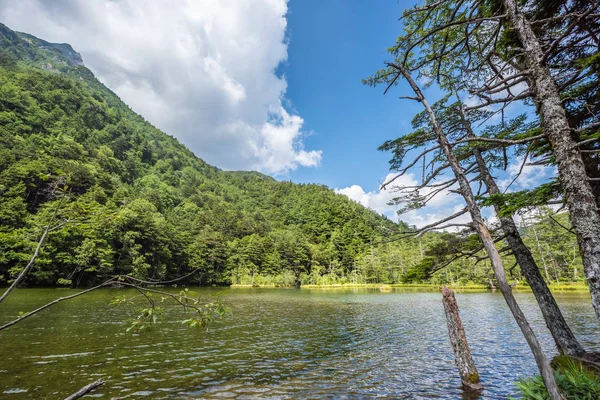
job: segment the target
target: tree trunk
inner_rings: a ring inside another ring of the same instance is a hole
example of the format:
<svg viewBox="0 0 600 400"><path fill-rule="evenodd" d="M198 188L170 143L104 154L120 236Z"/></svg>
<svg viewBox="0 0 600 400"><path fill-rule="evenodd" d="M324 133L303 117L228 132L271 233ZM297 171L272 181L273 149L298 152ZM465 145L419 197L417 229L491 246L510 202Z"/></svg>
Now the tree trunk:
<svg viewBox="0 0 600 400"><path fill-rule="evenodd" d="M554 275L555 281L557 285L560 283L560 279L558 269L558 265L556 259L547 242L546 245L547 255L549 255L552 262L552 264Z"/></svg>
<svg viewBox="0 0 600 400"><path fill-rule="evenodd" d="M515 299L510 286L507 281L502 261L499 253L495 246L494 241L482 217L469 183L468 179L461 168L459 163L445 134L436 119L435 114L426 100L418 86L405 68L400 67L400 71L409 83L419 100L425 108L430 119L437 141L445 155L452 170L459 184L460 192L466 203L476 231L490 259L499 288L510 310L530 347L551 400L562 400L553 372L537 338L526 318Z"/></svg>
<svg viewBox="0 0 600 400"><path fill-rule="evenodd" d="M442 287L443 303L448 329L450 339L454 353L456 365L463 385L466 389L477 390L483 389L480 380L479 375L472 358L466 337L463 324L460 318L458 307L453 291L444 286Z"/></svg>
<svg viewBox="0 0 600 400"><path fill-rule="evenodd" d="M543 265L546 278L546 282L550 283L551 281L550 277L549 276L547 264L544 257L543 253L535 227L535 222L531 223L531 221L530 221L536 242L539 254Z"/></svg>
<svg viewBox="0 0 600 400"><path fill-rule="evenodd" d="M524 277L527 281L538 303L547 326L554 340L559 352L571 355L581 355L585 353L584 348L578 342L564 318L553 296L543 278L531 252L524 243L512 216L499 217L502 230ZM491 195L501 194L500 190L492 176L479 149L474 147L473 152L478 164L480 176ZM471 138L475 135L464 115L461 104L460 107L461 119ZM495 214L500 215L501 204L494 204Z"/></svg>
<svg viewBox="0 0 600 400"><path fill-rule="evenodd" d="M502 0L509 18L524 50L524 59L529 72L531 88L533 90L537 108L541 116L544 130L552 146L558 169L560 181L565 192L566 201L570 212L570 220L577 237L586 276L596 316L600 321L600 215L581 155L571 135L572 130L569 125L565 110L556 84L545 64L542 48L529 23L517 8L515 0Z"/></svg>

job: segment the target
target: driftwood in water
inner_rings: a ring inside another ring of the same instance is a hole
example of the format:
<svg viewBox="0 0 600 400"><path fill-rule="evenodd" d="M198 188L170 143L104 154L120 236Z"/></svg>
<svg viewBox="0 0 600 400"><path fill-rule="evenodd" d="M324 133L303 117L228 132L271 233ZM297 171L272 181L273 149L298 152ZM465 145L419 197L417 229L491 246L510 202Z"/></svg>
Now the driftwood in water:
<svg viewBox="0 0 600 400"><path fill-rule="evenodd" d="M463 386L468 389L479 390L483 388L481 384L478 372L474 364L467 341L463 325L459 315L458 306L453 291L444 286L442 287L443 303L446 316L450 340L453 348L456 364Z"/></svg>
<svg viewBox="0 0 600 400"><path fill-rule="evenodd" d="M78 399L88 393L92 391L99 386L104 385L105 381L101 379L98 380L85 386L76 392L64 399L67 400L73 400Z"/></svg>

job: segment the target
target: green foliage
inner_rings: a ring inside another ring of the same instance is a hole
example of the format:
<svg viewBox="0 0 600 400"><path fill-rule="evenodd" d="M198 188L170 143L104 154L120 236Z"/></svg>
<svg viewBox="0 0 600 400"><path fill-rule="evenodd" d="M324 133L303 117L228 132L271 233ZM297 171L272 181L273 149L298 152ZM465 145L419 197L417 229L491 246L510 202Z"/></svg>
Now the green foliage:
<svg viewBox="0 0 600 400"><path fill-rule="evenodd" d="M136 296L128 297L125 295L118 296L111 301L111 305L134 305L136 300L142 298L149 306L140 309L138 315L130 321L130 326L125 331L138 333L151 328L158 322L160 317L165 313L166 308L157 306L157 302L161 304L166 303L169 299L177 306L182 307L184 312L190 314L189 318L184 319L181 323L189 327L203 327L208 330L210 325L228 316L231 312L223 303L220 298L220 293L212 295L216 300L209 302L203 302L194 291L190 291L187 287L176 294L152 289L151 291L144 291L141 288L137 290L141 293ZM154 299L158 293L160 297L159 301Z"/></svg>
<svg viewBox="0 0 600 400"><path fill-rule="evenodd" d="M192 317L182 321L183 324L191 328L199 328L203 327L208 330L210 325L226 317L232 313L227 307L226 308L219 298L219 294L215 294L216 300L213 302L207 303L200 307L194 309L195 313ZM196 295L186 289L183 293L185 300L188 296L192 296ZM198 304L195 300L193 304ZM183 301L181 297L179 301Z"/></svg>
<svg viewBox="0 0 600 400"><path fill-rule="evenodd" d="M136 319L132 321L130 326L126 330L126 332L141 332L150 328L158 321L158 317L162 314L164 308L156 307L150 307L141 309L139 314Z"/></svg>
<svg viewBox="0 0 600 400"><path fill-rule="evenodd" d="M324 186L281 182L256 172L225 172L206 164L174 139L149 124L100 83L86 67L74 64L56 48L28 35L18 34L0 24L0 285L12 281L27 263L44 228L59 209L55 219L72 221L49 235L26 284L32 285L93 285L115 275L130 274L145 280L173 279L195 271L185 283L218 285L229 284L289 286L303 284L432 282L437 283L488 283L491 273L486 261L456 260L440 271L438 265L451 259L455 250L470 252L479 244L466 237L430 233L421 237L390 241L394 236L411 230L405 223L396 224ZM583 280L574 236L546 217L533 222L548 244L540 255L551 261L552 276L560 281ZM432 135L422 115L415 118L415 132L381 146L394 152L393 167L399 167L408 151L428 143ZM485 135L518 138L538 133L518 119ZM502 153L489 151L491 161L502 165ZM440 166L446 162L436 150L430 154ZM419 208L424 200L418 197L410 200L410 207ZM436 112L444 112L445 102L436 104ZM526 236L529 245L535 246L534 235ZM516 280L521 278L517 268L511 272ZM203 318L196 316L197 326L204 326ZM460 149L469 152L469 144ZM138 325L148 322L148 315ZM505 198L508 207L513 201Z"/></svg>
<svg viewBox="0 0 600 400"><path fill-rule="evenodd" d="M557 181L555 180L543 184L533 189L494 195L489 195L488 197L480 199L482 206L488 206L499 205L499 216L512 216L520 210L548 204L548 202L558 197L561 188Z"/></svg>
<svg viewBox="0 0 600 400"><path fill-rule="evenodd" d="M436 266L436 258L429 256L424 258L419 262L407 271L403 276L403 281L407 283L414 283L423 282L427 280L431 277L433 271Z"/></svg>
<svg viewBox="0 0 600 400"><path fill-rule="evenodd" d="M569 359L560 363L555 371L555 375L557 383L565 399L570 400L594 400L600 398L600 379L597 374L587 368L577 361ZM520 380L517 385L522 395L524 400L544 400L550 398L540 375L529 378Z"/></svg>
<svg viewBox="0 0 600 400"><path fill-rule="evenodd" d="M56 221L68 219L70 223L50 234L26 283L33 285L53 285L58 284L91 285L117 274L130 274L145 280L169 279L197 271L187 283L212 284L275 282L284 285L299 284L310 275L315 280L328 273L331 280L351 274L371 241L379 241L390 232L404 228L321 185L301 185L278 181L256 172L224 172L206 164L174 139L149 124L94 78L93 74L64 51L66 45L54 45L0 25L0 228L0 283L6 283L19 272L30 257L39 237L57 209Z"/></svg>

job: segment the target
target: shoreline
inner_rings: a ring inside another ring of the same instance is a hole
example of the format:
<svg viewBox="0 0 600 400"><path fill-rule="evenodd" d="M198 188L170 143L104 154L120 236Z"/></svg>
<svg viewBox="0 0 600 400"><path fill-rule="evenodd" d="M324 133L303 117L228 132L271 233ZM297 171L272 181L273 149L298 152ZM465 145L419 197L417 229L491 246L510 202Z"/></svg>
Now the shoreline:
<svg viewBox="0 0 600 400"><path fill-rule="evenodd" d="M444 286L440 284L362 284L345 283L347 284L335 284L321 285L309 284L300 286L299 289L349 289L353 288L376 289L385 292L391 292L395 289L428 289L438 291ZM290 286L270 284L263 285L237 284L220 286L212 286L182 285L180 287L218 288L245 289L251 288L272 289L288 289L295 288L295 286ZM589 292L589 288L583 283L558 284L549 285L551 292ZM467 285L450 285L445 285L450 289L459 291L463 290L482 291L493 291L490 287L486 285L473 284ZM32 287L23 287L18 289L66 289L81 290L86 288L82 287L77 289L63 286L34 286ZM527 285L515 285L512 290L523 292L531 292L531 288ZM6 287L0 287L0 294L3 293Z"/></svg>
<svg viewBox="0 0 600 400"><path fill-rule="evenodd" d="M318 285L310 284L300 286L300 289L324 289L355 288L378 289L381 291L391 291L397 288L401 288L429 289L440 290L443 285L433 284L350 284L338 284ZM566 283L562 284L553 284L549 285L550 291L586 292L590 290L584 283L573 283L569 284ZM444 285L454 290L470 290L493 291L490 287L486 285L470 284L472 285ZM292 288L295 286L280 286L273 284L265 285L233 284L228 287L233 289L238 288ZM532 291L528 285L517 285L512 288L516 291Z"/></svg>

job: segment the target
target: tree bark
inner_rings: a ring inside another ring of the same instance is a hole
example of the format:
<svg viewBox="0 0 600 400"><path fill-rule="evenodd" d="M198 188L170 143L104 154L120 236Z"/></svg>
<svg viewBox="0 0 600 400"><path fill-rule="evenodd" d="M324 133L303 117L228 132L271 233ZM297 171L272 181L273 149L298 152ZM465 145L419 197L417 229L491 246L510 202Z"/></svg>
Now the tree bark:
<svg viewBox="0 0 600 400"><path fill-rule="evenodd" d="M600 215L581 155L571 135L572 131L556 84L544 62L544 52L528 21L518 9L515 0L502 0L511 23L524 49L523 56L529 72L531 87L544 129L552 146L558 169L560 181L565 192L566 201L570 212L570 220L577 237L586 276L596 316L600 321Z"/></svg>
<svg viewBox="0 0 600 400"><path fill-rule="evenodd" d="M434 112L426 100L419 87L404 67L397 67L413 89L418 99L423 105L429 117L437 140L459 184L460 192L466 203L476 231L485 248L492 265L499 288L510 310L530 347L551 400L562 400L552 369L535 334L518 304L507 281L502 261L499 253L495 246L494 241L483 219L468 180L460 165L444 132L438 123Z"/></svg>
<svg viewBox="0 0 600 400"><path fill-rule="evenodd" d="M585 354L585 350L579 343L566 322L552 294L543 278L532 254L528 247L524 243L512 216L499 217L502 230L518 264L538 303L547 326L555 342L557 348L560 353L579 356ZM480 175L490 195L502 194L491 174L479 149L474 147L473 152L478 164ZM467 130L469 137L476 137L470 125L465 116L462 105L458 105L462 122ZM497 215L501 215L500 210L502 204L493 204Z"/></svg>
<svg viewBox="0 0 600 400"><path fill-rule="evenodd" d="M475 390L482 390L483 388L480 382L479 374L472 358L466 337L463 324L460 318L458 306L455 297L454 292L443 285L442 290L442 300L446 317L449 335L452 347L454 352L456 365L463 385L466 389Z"/></svg>

